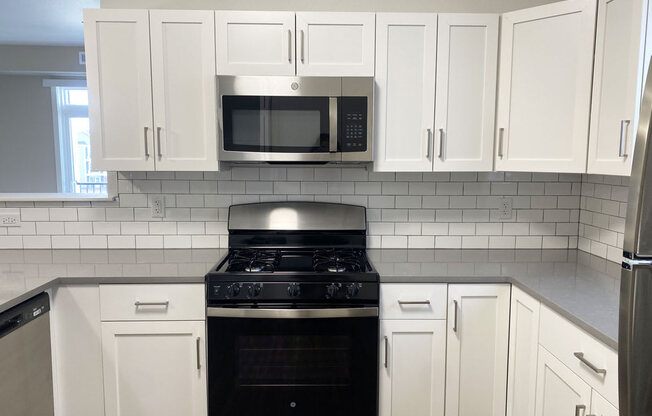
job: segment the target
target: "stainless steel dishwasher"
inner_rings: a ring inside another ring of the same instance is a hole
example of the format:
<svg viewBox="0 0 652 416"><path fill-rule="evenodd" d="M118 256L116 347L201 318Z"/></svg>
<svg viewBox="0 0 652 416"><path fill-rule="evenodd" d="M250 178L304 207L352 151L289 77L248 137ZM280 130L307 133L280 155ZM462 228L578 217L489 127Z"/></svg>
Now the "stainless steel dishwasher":
<svg viewBox="0 0 652 416"><path fill-rule="evenodd" d="M50 310L49 298L46 293L42 293L0 314L0 400L3 416L54 416L49 310Z"/></svg>

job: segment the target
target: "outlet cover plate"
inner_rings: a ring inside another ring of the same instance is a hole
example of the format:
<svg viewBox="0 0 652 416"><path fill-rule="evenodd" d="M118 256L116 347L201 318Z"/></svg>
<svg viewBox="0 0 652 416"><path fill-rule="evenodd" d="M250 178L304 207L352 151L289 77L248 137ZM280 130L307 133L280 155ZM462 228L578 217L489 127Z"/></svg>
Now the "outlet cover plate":
<svg viewBox="0 0 652 416"><path fill-rule="evenodd" d="M152 218L165 218L165 197L161 195L155 195L151 197L151 214Z"/></svg>
<svg viewBox="0 0 652 416"><path fill-rule="evenodd" d="M17 210L0 210L0 227L18 227L21 225L20 212Z"/></svg>
<svg viewBox="0 0 652 416"><path fill-rule="evenodd" d="M511 219L513 214L512 209L512 205L513 201L512 198L504 198L500 199L498 210L499 210L499 218L502 219Z"/></svg>

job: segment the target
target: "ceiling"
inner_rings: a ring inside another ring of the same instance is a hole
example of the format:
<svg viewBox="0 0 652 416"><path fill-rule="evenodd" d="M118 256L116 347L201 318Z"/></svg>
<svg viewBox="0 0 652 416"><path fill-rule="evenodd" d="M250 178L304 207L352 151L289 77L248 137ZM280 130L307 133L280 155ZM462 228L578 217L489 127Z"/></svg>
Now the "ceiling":
<svg viewBox="0 0 652 416"><path fill-rule="evenodd" d="M82 8L98 8L101 0L0 0L0 44L50 45L83 46Z"/></svg>

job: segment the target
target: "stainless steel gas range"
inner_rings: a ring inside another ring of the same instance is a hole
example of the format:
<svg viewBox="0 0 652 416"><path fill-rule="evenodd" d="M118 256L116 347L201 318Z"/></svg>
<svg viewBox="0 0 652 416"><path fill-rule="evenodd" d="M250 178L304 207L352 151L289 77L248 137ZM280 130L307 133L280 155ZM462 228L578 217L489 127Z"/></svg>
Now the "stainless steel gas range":
<svg viewBox="0 0 652 416"><path fill-rule="evenodd" d="M229 213L229 254L206 275L208 328L208 387L210 416L257 416L304 415L377 416L378 314L379 287L378 274L366 257L366 214L364 206L306 202L280 202L231 206Z"/></svg>

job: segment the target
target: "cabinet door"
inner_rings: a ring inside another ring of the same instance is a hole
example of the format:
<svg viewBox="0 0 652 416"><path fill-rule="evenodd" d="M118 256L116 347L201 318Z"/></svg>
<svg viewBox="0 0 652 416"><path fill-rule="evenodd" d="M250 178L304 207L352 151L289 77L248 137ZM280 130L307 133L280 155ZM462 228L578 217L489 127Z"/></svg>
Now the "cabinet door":
<svg viewBox="0 0 652 416"><path fill-rule="evenodd" d="M219 11L216 14L217 64L217 74L222 75L283 75L290 76L295 75L295 12Z"/></svg>
<svg viewBox="0 0 652 416"><path fill-rule="evenodd" d="M598 0L598 6L594 74L589 146L588 173L622 175L629 175L631 168L631 158L636 131L639 91L641 84L641 57L643 46L642 26L643 22L643 0Z"/></svg>
<svg viewBox="0 0 652 416"><path fill-rule="evenodd" d="M534 410L536 391L536 382L540 302L534 299L516 287L512 287L510 322L507 400L507 416L534 416Z"/></svg>
<svg viewBox="0 0 652 416"><path fill-rule="evenodd" d="M300 12L299 12L296 15L297 45L297 75L306 76L374 76L374 51L375 13Z"/></svg>
<svg viewBox="0 0 652 416"><path fill-rule="evenodd" d="M84 31L89 102L90 132L92 168L96 170L114 170L127 171L154 170L154 159L150 57L149 22L147 10L140 10L85 9L84 14Z"/></svg>
<svg viewBox="0 0 652 416"><path fill-rule="evenodd" d="M432 171L432 131L434 119L435 69L437 22L437 15L421 13L417 14L406 13L386 14L377 14L376 51L375 137L374 141L375 149L374 167L376 171Z"/></svg>
<svg viewBox="0 0 652 416"><path fill-rule="evenodd" d="M617 408L610 404L607 400L594 390L592 390L591 397L591 408L590 415L587 414L587 416L619 416L619 412Z"/></svg>
<svg viewBox="0 0 652 416"><path fill-rule="evenodd" d="M512 171L585 172L586 165L592 73L596 4L594 0L569 0L503 14L501 30L501 47L498 100L496 170Z"/></svg>
<svg viewBox="0 0 652 416"><path fill-rule="evenodd" d="M445 320L381 320L380 359L379 396L379 416L440 416L444 414L445 366L445 325Z"/></svg>
<svg viewBox="0 0 652 416"><path fill-rule="evenodd" d="M156 138L156 170L170 171L217 170L216 93L214 11L175 11L154 10L150 11L154 123Z"/></svg>
<svg viewBox="0 0 652 416"><path fill-rule="evenodd" d="M102 322L102 342L104 377L105 407L106 416L130 415L151 416L205 416L207 412L205 361L205 323L201 321L158 321L154 322Z"/></svg>
<svg viewBox="0 0 652 416"><path fill-rule="evenodd" d="M539 346L538 365L537 392L535 403L536 407L536 416L584 415L588 413L591 397L591 389L584 381L544 348Z"/></svg>
<svg viewBox="0 0 652 416"><path fill-rule="evenodd" d="M506 394L510 295L510 285L498 285L457 284L449 286L449 309L447 331L446 416L505 416L505 402Z"/></svg>
<svg viewBox="0 0 652 416"><path fill-rule="evenodd" d="M497 66L499 16L492 14L439 14L436 83L435 126L436 132L435 147L437 156L434 163L435 170L448 171L491 171L493 167L493 147Z"/></svg>

